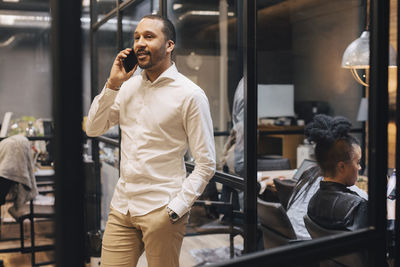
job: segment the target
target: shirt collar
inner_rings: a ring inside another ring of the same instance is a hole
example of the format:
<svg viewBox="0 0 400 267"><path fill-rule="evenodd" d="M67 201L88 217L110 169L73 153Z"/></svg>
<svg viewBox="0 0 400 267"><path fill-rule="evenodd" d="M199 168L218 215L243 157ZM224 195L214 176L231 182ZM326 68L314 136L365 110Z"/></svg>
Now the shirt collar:
<svg viewBox="0 0 400 267"><path fill-rule="evenodd" d="M178 71L174 62L172 62L172 65L162 73L161 74L153 83L154 84L166 79L176 80L178 76ZM150 81L146 74L146 70L143 70L141 74L143 80L151 82Z"/></svg>
<svg viewBox="0 0 400 267"><path fill-rule="evenodd" d="M339 191L349 192L351 193L354 191L349 190L346 186L340 183L331 181L322 181L324 180L320 181L320 187L322 190Z"/></svg>

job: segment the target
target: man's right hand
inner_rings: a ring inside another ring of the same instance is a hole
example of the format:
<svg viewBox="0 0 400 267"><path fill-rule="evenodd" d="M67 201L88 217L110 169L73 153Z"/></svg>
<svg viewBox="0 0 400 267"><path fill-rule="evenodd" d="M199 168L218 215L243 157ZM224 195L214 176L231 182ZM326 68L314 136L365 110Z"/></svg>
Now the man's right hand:
<svg viewBox="0 0 400 267"><path fill-rule="evenodd" d="M132 48L127 48L123 50L117 55L117 56L114 61L110 73L110 75L107 81L106 87L113 90L119 90L123 82L124 82L130 78L136 70L137 68L137 64L130 72L126 73L125 68L124 70L122 59L127 57L130 53L134 53L134 52Z"/></svg>

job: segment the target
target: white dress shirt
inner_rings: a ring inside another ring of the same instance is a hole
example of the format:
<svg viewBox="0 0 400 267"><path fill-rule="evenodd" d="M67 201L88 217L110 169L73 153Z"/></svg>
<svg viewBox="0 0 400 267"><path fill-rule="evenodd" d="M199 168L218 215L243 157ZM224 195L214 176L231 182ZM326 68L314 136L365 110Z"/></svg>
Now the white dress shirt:
<svg viewBox="0 0 400 267"><path fill-rule="evenodd" d="M87 136L97 136L106 132L110 127L119 123L121 130L121 151L120 178L116 186L111 204L113 208L124 214L128 212L133 216L138 216L146 214L162 206L166 205L180 216L185 214L200 195L215 172L215 150L213 134L213 129L208 100L203 90L177 71L174 63L153 82L147 79L146 70L140 75L132 77L124 83L118 92L105 87L95 98L90 108L86 127ZM187 178L184 160L184 155L189 147L195 162L195 168Z"/></svg>

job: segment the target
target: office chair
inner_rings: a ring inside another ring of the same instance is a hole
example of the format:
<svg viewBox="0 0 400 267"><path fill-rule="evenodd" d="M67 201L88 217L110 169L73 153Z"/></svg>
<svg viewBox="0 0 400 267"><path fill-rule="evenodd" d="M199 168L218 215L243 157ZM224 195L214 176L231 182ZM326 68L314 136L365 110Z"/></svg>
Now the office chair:
<svg viewBox="0 0 400 267"><path fill-rule="evenodd" d="M258 198L257 203L257 211L261 229L263 233L264 245L264 249L272 248L290 243L295 242L297 238L294 230L285 210L280 203L267 202L262 200Z"/></svg>
<svg viewBox="0 0 400 267"><path fill-rule="evenodd" d="M285 170L289 170L290 168L290 160L287 158L283 158L279 156L274 156L262 155L264 156L259 156L257 159L257 171L264 171ZM277 190L273 189L267 187L267 188L260 197L264 200L270 202L280 202L280 199Z"/></svg>
<svg viewBox="0 0 400 267"><path fill-rule="evenodd" d="M284 179L274 178L273 180L275 187L276 188L278 197L280 202L286 211L288 204L288 202L291 196L293 190L296 185L296 181L291 179Z"/></svg>
<svg viewBox="0 0 400 267"><path fill-rule="evenodd" d="M34 164L31 152L31 146L29 140L25 137L17 135L6 138L0 142L0 170L2 179L12 181L13 185L9 187L8 193L3 189L1 193L2 203L6 201L6 196L9 192L13 192L12 196L9 200L15 203L8 210L9 214L19 223L20 235L20 248L4 249L0 250L0 253L12 252L31 253L31 258L32 266L48 265L50 262L36 263L35 252L54 249L54 245L42 245L38 246L35 242L35 218L51 218L54 213L53 204L49 205L35 205L33 198L39 193L44 193L39 190L33 168ZM30 223L30 233L31 245L27 247L25 244L24 221L28 219Z"/></svg>
<svg viewBox="0 0 400 267"><path fill-rule="evenodd" d="M367 254L362 252L358 252L356 253L352 253L347 255L336 257L327 261L323 261L320 265L321 267L340 266L359 267L368 266ZM315 238L338 234L348 232L344 230L335 230L327 229L322 227L316 223L306 214L304 218L305 225L310 235L313 239Z"/></svg>
<svg viewBox="0 0 400 267"><path fill-rule="evenodd" d="M32 266L39 266L52 264L55 262L53 261L37 263L35 253L38 252L52 250L54 249L54 245L37 245L35 241L35 218L45 218L49 219L54 217L54 207L47 205L34 205L33 200L30 201L30 202L17 210L9 209L9 214L13 216L20 226L20 249L21 253L31 253L31 262ZM24 221L29 219L30 225L30 234L31 244L27 247L25 244Z"/></svg>
<svg viewBox="0 0 400 267"><path fill-rule="evenodd" d="M22 253L31 253L31 263L32 267L54 264L54 261L42 262L36 262L36 257L35 253L45 251L54 250L55 247L54 244L37 245L36 241L35 224L35 220L40 219L45 220L43 219L53 220L54 216L54 205L52 204L39 205L34 203L34 200L31 200L27 203L26 203L17 209L13 206L8 209L9 214L12 216L19 225L20 243L19 251ZM25 242L25 234L24 223L27 219L29 221L30 237L30 246L27 246ZM54 191L41 190L39 185L39 194L45 194Z"/></svg>
<svg viewBox="0 0 400 267"><path fill-rule="evenodd" d="M234 216L240 216L239 212L233 210L233 206L232 201L233 195L232 193L229 202L220 201L200 200L196 200L193 206L201 206L207 209L214 208L221 209L221 208L226 210L226 215L224 221L217 219L213 220L210 222L196 226L191 227L189 231L187 227L187 230L184 236L208 235L209 234L229 234L230 248L230 258L234 258L234 237L237 235L243 235L243 231L241 227L234 223Z"/></svg>

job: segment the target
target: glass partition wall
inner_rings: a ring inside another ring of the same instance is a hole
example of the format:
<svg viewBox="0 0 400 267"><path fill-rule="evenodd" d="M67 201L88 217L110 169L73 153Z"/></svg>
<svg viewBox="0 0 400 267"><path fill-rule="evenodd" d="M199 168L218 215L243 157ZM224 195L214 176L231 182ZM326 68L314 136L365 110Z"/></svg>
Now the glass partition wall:
<svg viewBox="0 0 400 267"><path fill-rule="evenodd" d="M177 41L176 48L174 52L174 60L181 73L186 76L202 88L205 92L209 100L214 129L216 137L215 141L216 145L218 170L222 170L223 163L223 148L228 131L231 127L231 114L233 94L242 76L239 65L241 61L242 55L238 56L237 23L237 1L207 1L203 2L193 1L166 1L168 12L168 18L172 21L176 28L177 36Z"/></svg>
<svg viewBox="0 0 400 267"><path fill-rule="evenodd" d="M222 266L257 266L274 265L295 266L332 259L347 253L368 252L370 266L380 266L385 261L386 231L386 211L385 198L387 159L387 94L378 90L387 89L388 42L388 4L384 1L274 1L181 1L177 0L159 1L132 1L116 2L109 11L95 13L101 1L91 1L92 23L91 29L92 51L92 98L100 91L104 84L113 59L119 50L132 46L132 32L142 16L151 13L161 13L173 22L177 31L177 42L173 57L179 70L203 89L209 99L214 127L218 169L214 179L237 190L239 201L239 211L245 214L241 223L244 256L216 264ZM346 116L352 123L352 134L360 140L366 173L358 182L369 193L369 228L298 242L292 240L258 252L257 240L261 237L268 240L268 236L259 230L261 214L257 214L257 197L266 202L280 203L285 214L287 206L283 205L273 182L264 185L261 178L274 168L261 166L286 162L276 173L298 168L303 160L313 156L310 151L301 157L297 154L298 148L304 145L304 125L311 121L314 115L323 113L332 116ZM368 71L358 70L362 78L367 77L368 87L360 85L353 77L351 70L342 66L343 54L349 44L360 36L364 29L370 29L370 59ZM236 146L241 140L245 145L241 151L228 152L227 141L234 125L235 93L243 77L243 140L236 139ZM368 121L360 115L363 96L369 102ZM240 173L235 167L235 157L242 157L244 165ZM263 191L257 187L257 177ZM101 18L102 13L108 14Z"/></svg>
<svg viewBox="0 0 400 267"><path fill-rule="evenodd" d="M37 192L28 187L26 200L32 200L36 210L39 204L43 207L54 202L54 195L51 186L54 182L54 173L50 165L53 160L51 134L51 123L52 119L51 104L52 95L51 91L50 14L48 5L5 5L1 3L0 12L0 130L1 154L0 161L1 198L0 213L0 259L4 259L11 252L15 252L8 259L12 260L22 252L27 252L21 245L37 247L46 247L51 250L54 245L54 220L48 219L43 219L39 222L29 223L29 227L35 224L32 232L36 233L33 239L26 228L21 230L19 222L24 208L29 207L30 202L17 204L15 196L21 196L13 185L23 181L35 185ZM11 135L24 134L30 141L28 146L23 139L11 139ZM33 254L26 257L28 263L42 261ZM45 236L33 231L45 227ZM52 252L43 252L49 256L47 261L52 260ZM26 146L33 148L25 150Z"/></svg>
<svg viewBox="0 0 400 267"><path fill-rule="evenodd" d="M250 1L222 0L218 1L142 0L92 0L90 4L90 74L85 73L89 67L82 52L82 32L88 28L88 1L82 11L82 3L71 1L51 1L51 13L47 6L19 2L1 4L0 25L2 29L0 44L1 67L0 94L2 114L16 107L15 116L34 114L38 117L52 117L55 123L54 154L56 165L56 222L57 266L82 266L85 256L85 211L95 226L103 230L113 184L118 178L118 141L105 138L91 139L94 168L96 195L96 212L86 210L84 169L82 165L82 142L81 120L88 108L88 103L103 87L113 60L119 50L132 46L132 32L142 16L151 13L159 13L171 19L177 30L177 41L174 60L179 70L202 88L209 99L214 127L218 167L213 181L219 183L216 188L221 194L225 186L232 187L238 199L236 215L241 217L236 245L243 241L243 248L235 258L214 264L220 266L309 266L333 259L340 262L340 256L368 253L368 266L384 266L388 251L396 266L400 265L398 249L390 238L399 241L398 218L394 230L387 228L388 209L386 196L388 168L399 166L399 158L392 149L388 149L388 114L395 115L389 118L399 126L398 109L388 110L388 65L392 66L392 50L398 51L396 15L391 14L391 26L389 27L389 1L363 1L266 0ZM312 156L310 144L303 144L304 126L318 113L334 116L346 116L352 123L352 134L360 140L364 160L362 174L356 182L358 186L368 192L368 207L369 227L346 233L335 233L331 236L293 242L297 235L260 251L259 241L262 236L264 245L273 239L264 229L274 226L272 222L262 225L263 217L272 218L272 212L264 214L261 204L270 202L279 207L282 214L289 214L273 178L295 178L294 169L301 169L301 161ZM367 63L351 65L344 62L344 54L352 42L365 36L369 46ZM238 124L235 120L235 94L242 89L243 95L242 137L238 137ZM81 99L85 94L81 84L88 85L90 76L91 96L82 104ZM396 102L391 95L390 104L397 107L400 95L397 91ZM188 172L192 169L191 156L186 155ZM118 128L107 134L118 140ZM50 71L52 75L53 94L45 91L50 87ZM393 122L389 127L389 138L399 134L393 132ZM397 2L393 0L390 4L390 11L395 10ZM389 72L390 83L395 79L393 70ZM390 219L398 217L399 212L390 213ZM297 154L304 146L307 153ZM53 114L49 105L53 96ZM398 208L390 201L392 211ZM23 14L14 13L13 6ZM389 90L393 96L395 84ZM243 150L237 149L243 141ZM238 168L241 159L244 167ZM21 99L28 104L21 105ZM395 198L400 192L396 189Z"/></svg>

